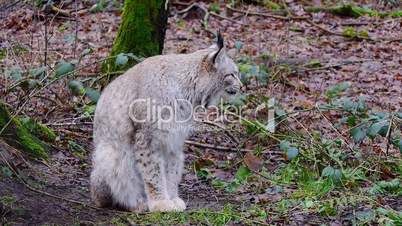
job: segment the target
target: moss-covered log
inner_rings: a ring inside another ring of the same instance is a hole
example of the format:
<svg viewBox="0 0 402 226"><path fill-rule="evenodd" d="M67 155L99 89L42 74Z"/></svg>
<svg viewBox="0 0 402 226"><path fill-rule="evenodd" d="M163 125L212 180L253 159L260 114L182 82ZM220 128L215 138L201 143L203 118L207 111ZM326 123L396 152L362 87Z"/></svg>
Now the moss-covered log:
<svg viewBox="0 0 402 226"><path fill-rule="evenodd" d="M21 122L24 126L29 132L43 141L48 142L53 142L56 140L57 136L53 130L42 124L35 121L31 118L27 117L24 117L20 119Z"/></svg>
<svg viewBox="0 0 402 226"><path fill-rule="evenodd" d="M352 4L345 4L340 6L327 8L315 7L311 7L305 8L306 13L307 12L315 13L322 12L327 12L336 15L341 16L358 17L366 15L374 17L382 17L380 18L389 17L394 17L392 18L402 17L402 10L398 10L390 12L379 12L379 11L368 8L367 8L356 6Z"/></svg>
<svg viewBox="0 0 402 226"><path fill-rule="evenodd" d="M30 154L35 157L48 158L48 153L49 145L42 141L37 137L31 133L29 129L22 123L20 119L16 118L17 117L12 118L5 104L0 101L0 131L3 130L3 131L0 135L0 137L10 145L16 148L24 150ZM43 131L39 127L44 129L45 125L36 124L32 124L32 129L36 128L35 131ZM47 138L49 139L54 139L54 133L52 132L53 136Z"/></svg>
<svg viewBox="0 0 402 226"><path fill-rule="evenodd" d="M111 56L115 56L121 53L131 53L138 57L147 57L160 54L162 53L167 21L168 5L167 0L149 0L145 1L141 0L125 0L121 23L111 51ZM103 72L113 72L127 69L136 63L132 58L123 66L116 65L115 60L111 59L103 64L102 69Z"/></svg>

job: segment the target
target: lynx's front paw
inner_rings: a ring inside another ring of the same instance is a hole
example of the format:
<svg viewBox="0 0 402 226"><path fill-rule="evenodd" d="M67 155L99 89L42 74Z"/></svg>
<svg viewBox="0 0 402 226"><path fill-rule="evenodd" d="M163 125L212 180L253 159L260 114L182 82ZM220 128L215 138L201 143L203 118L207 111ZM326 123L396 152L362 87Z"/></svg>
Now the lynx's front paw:
<svg viewBox="0 0 402 226"><path fill-rule="evenodd" d="M184 201L180 198L178 197L173 198L172 200L175 204L176 208L180 211L182 211L186 209L186 205Z"/></svg>
<svg viewBox="0 0 402 226"><path fill-rule="evenodd" d="M130 207L128 210L135 213L143 213L147 211L148 209L147 205L145 204L147 203L139 203L139 204L133 207Z"/></svg>
<svg viewBox="0 0 402 226"><path fill-rule="evenodd" d="M154 201L149 201L148 203L149 211L152 212L158 212L156 211L164 212L177 211L181 211L185 209L179 208L179 206L172 200L156 200Z"/></svg>

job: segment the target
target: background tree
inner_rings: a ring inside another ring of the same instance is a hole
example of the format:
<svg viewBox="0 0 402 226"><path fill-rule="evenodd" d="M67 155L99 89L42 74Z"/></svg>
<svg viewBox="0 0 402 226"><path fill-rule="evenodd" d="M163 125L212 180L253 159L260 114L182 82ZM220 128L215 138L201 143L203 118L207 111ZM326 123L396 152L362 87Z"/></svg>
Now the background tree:
<svg viewBox="0 0 402 226"><path fill-rule="evenodd" d="M120 54L125 54L130 53L138 57L147 57L160 54L162 53L167 22L168 4L168 0L149 0L145 1L141 0L126 0L123 11L121 23L111 51L111 56L116 56ZM117 70L123 70L127 69L137 62L129 55L121 55L122 57L117 60L112 59L104 63L102 70L105 72L113 72Z"/></svg>

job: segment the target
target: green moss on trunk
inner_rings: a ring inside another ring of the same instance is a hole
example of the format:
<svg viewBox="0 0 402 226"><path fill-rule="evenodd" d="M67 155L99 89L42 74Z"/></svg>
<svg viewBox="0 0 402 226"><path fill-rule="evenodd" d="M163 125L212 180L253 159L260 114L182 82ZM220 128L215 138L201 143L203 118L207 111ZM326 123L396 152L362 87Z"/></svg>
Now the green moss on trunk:
<svg viewBox="0 0 402 226"><path fill-rule="evenodd" d="M162 53L165 33L167 22L167 5L165 0L149 0L145 1L141 0L126 0L125 3L122 16L122 21L119 28L117 36L112 47L111 56L115 56L121 53L132 53L136 56L141 57L147 57L160 54ZM119 66L115 64L115 60L111 59L103 64L102 69L103 73L112 72L119 70L125 70L127 69L136 63L134 60L130 59L128 63L123 66Z"/></svg>
<svg viewBox="0 0 402 226"><path fill-rule="evenodd" d="M48 156L47 152L49 148L49 146L38 138L29 132L29 131L23 124L20 120L16 118L10 119L12 118L4 103L0 102L0 129L2 129L7 125L3 132L0 135L0 137L4 139L9 145L19 148L27 152L35 157L47 158ZM11 119L11 121L8 125L7 124Z"/></svg>

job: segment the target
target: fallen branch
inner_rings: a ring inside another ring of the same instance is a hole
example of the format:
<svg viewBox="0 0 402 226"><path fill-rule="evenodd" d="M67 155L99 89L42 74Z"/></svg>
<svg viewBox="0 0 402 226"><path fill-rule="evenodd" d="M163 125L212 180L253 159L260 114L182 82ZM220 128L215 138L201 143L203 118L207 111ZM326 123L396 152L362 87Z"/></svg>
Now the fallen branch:
<svg viewBox="0 0 402 226"><path fill-rule="evenodd" d="M356 36L354 37L350 37L350 39L357 39L373 41L380 41L393 42L402 41L402 37L390 38L369 37L367 37L356 34ZM319 25L308 19L306 19L306 22L323 31L328 34L333 35L339 36L347 38L343 33L339 32L332 31L326 28Z"/></svg>
<svg viewBox="0 0 402 226"><path fill-rule="evenodd" d="M254 150L248 149L244 149L231 147L216 145L205 143L196 142L196 141L187 140L186 139L185 144L199 147L213 149L222 151L233 152L237 152L239 151L245 153L250 152L254 152ZM282 152L276 151L266 151L261 153L268 153L281 154L282 156Z"/></svg>
<svg viewBox="0 0 402 226"><path fill-rule="evenodd" d="M234 8L229 5L226 5L226 8L235 12L242 13L247 15L251 15L267 17L283 20L302 20L307 19L310 17L306 17L290 16L282 16L271 14L266 13L262 13L250 11L245 11L237 9Z"/></svg>
<svg viewBox="0 0 402 226"><path fill-rule="evenodd" d="M346 137L343 136L343 135L335 126L323 113L317 103L316 106L315 105L317 111L321 116L321 117L325 119L325 120L331 128L332 129L338 134L338 138L342 139L343 143L344 142L351 152L353 152L354 151L352 145L348 142ZM335 159L334 158L335 162L337 162L342 168L342 163ZM330 157L332 158L331 155Z"/></svg>
<svg viewBox="0 0 402 226"><path fill-rule="evenodd" d="M204 17L201 21L202 25L202 28L204 28L204 30L214 35L215 33L212 31L208 29L208 24L209 16L210 14L206 8L202 6L197 3L193 3L188 7L182 10L177 12L178 14L182 14L186 13L193 8L196 7L200 9L204 12Z"/></svg>
<svg viewBox="0 0 402 226"><path fill-rule="evenodd" d="M353 21L349 22L341 22L341 25L344 26L360 26L369 25L369 23L367 22L363 22L359 21L355 22L357 21Z"/></svg>
<svg viewBox="0 0 402 226"><path fill-rule="evenodd" d="M63 123L45 124L46 125L53 127L59 127L70 126L85 125L91 125L94 123L92 122L66 122L68 123Z"/></svg>
<svg viewBox="0 0 402 226"><path fill-rule="evenodd" d="M283 20L289 21L290 20L304 20L311 25L319 29L328 34L347 38L344 34L340 32L332 31L318 24L317 24L310 19L310 17L294 16L291 15L287 16L282 16L265 13L262 13L250 11L245 11L237 9L234 8L226 4L226 8L235 12L242 13L248 15L252 15L266 17ZM362 36L357 34L356 37L352 37L355 39L367 40L372 41L382 41L393 42L402 41L402 37L390 38L384 38L374 37L376 38Z"/></svg>
<svg viewBox="0 0 402 226"><path fill-rule="evenodd" d="M318 24L317 24L311 20L307 19L306 18L306 22L315 27L318 28L328 34L338 36L345 37L345 35L340 32L332 31ZM357 35L353 38L360 39L374 41L378 40L368 37Z"/></svg>
<svg viewBox="0 0 402 226"><path fill-rule="evenodd" d="M186 3L188 2L184 2L174 1L170 4L174 5L187 6L188 6L194 3L194 1L190 2Z"/></svg>
<svg viewBox="0 0 402 226"><path fill-rule="evenodd" d="M395 117L395 113L394 115L393 113L389 123L387 132L386 136L387 140L386 149L386 155L388 155L391 142L392 127L393 121Z"/></svg>
<svg viewBox="0 0 402 226"><path fill-rule="evenodd" d="M46 4L43 8L42 10L46 13L53 13L57 15L65 16L66 17L70 17L71 15L71 14L68 10L64 10L57 7L52 4Z"/></svg>
<svg viewBox="0 0 402 226"><path fill-rule="evenodd" d="M211 125L215 126L223 130L227 136L231 138L232 140L233 141L238 145L240 141L233 135L230 132L225 126L211 121L205 120L203 120L203 123L210 125Z"/></svg>
<svg viewBox="0 0 402 226"><path fill-rule="evenodd" d="M213 12L210 12L210 15L226 20L230 21L234 23L239 23L237 24L246 25L241 22L231 18L229 18L225 16L223 16Z"/></svg>
<svg viewBox="0 0 402 226"><path fill-rule="evenodd" d="M186 139L185 144L199 147L213 149L224 151L234 152L238 151L245 152L251 152L254 150L246 149L241 149L230 147L216 145L204 143L197 142L195 141L187 140Z"/></svg>
<svg viewBox="0 0 402 226"><path fill-rule="evenodd" d="M224 16L218 14L213 12L209 12L205 7L197 3L193 3L186 8L177 12L178 14L182 14L186 13L192 9L194 8L198 8L202 10L205 14L203 23L207 23L207 22L209 15L210 15L226 20L230 21L234 23L238 23L244 25L244 24L238 21L228 17Z"/></svg>
<svg viewBox="0 0 402 226"><path fill-rule="evenodd" d="M300 67L296 67L296 70L293 72L307 72L309 71L324 70L339 67L351 64L360 63L367 61L365 60L358 60L354 61L347 61L336 64L332 64L320 67L310 68Z"/></svg>

